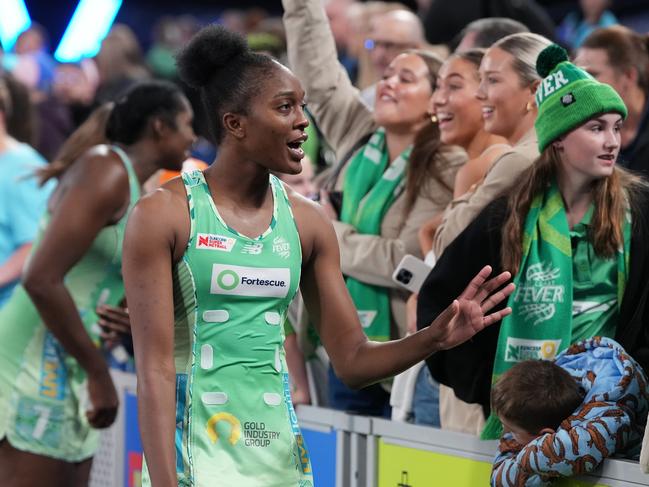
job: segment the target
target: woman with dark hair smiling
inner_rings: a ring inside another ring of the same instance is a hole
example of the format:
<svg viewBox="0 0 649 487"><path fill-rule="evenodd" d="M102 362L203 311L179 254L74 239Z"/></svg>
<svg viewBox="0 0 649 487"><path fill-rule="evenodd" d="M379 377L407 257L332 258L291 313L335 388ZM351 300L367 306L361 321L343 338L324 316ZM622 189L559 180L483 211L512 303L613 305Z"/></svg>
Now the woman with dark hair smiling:
<svg viewBox="0 0 649 487"><path fill-rule="evenodd" d="M481 183L493 162L511 149L504 137L486 131L483 123L481 102L475 97L480 83L479 68L485 52L481 49L470 49L453 54L441 66L434 92L429 103L429 111L434 114L438 121L441 141L449 145L457 145L466 150L469 159L458 171L455 181L453 195L454 201L450 203L449 209L470 197L471 192ZM441 220L441 214L434 217L421 227L419 234L422 251L425 255L432 249L435 232Z"/></svg>
<svg viewBox="0 0 649 487"><path fill-rule="evenodd" d="M441 142L437 124L431 120L428 105L442 60L432 53L421 50L406 50L391 60L378 83L373 112L366 106L337 59L334 42L320 0L283 0L289 62L308 93L309 110L324 137L336 152L339 162L333 169L321 195L321 204L332 221L340 250L342 272L366 334L371 340L386 341L406 335L406 300L409 295L392 280L392 273L406 254L422 257L418 241L418 230L427 219L442 213L452 198L455 175L467 158L464 152ZM351 391L330 369L329 380L329 403L333 408L377 416L390 416L389 394L383 384L374 384L360 391Z"/></svg>

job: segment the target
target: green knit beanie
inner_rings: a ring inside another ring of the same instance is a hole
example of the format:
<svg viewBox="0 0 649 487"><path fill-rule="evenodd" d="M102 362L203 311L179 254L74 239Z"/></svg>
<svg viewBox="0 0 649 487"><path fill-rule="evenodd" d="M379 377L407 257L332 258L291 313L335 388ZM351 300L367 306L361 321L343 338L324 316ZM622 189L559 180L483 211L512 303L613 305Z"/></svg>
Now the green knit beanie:
<svg viewBox="0 0 649 487"><path fill-rule="evenodd" d="M599 114L615 112L626 118L628 110L621 98L611 86L598 82L589 74L568 61L567 52L555 43L542 50L537 59L536 68L538 73L543 79L537 89L535 97L538 110L535 126L538 139L538 146L540 153L554 140Z"/></svg>

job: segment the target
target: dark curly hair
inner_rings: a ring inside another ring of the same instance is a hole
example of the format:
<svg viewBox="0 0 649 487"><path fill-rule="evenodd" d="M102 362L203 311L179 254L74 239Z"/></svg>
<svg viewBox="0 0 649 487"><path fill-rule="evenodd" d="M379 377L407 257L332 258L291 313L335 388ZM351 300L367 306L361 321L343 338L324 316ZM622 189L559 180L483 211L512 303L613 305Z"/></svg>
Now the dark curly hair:
<svg viewBox="0 0 649 487"><path fill-rule="evenodd" d="M209 126L216 144L220 143L224 136L223 117L225 113L247 114L253 96L260 92L261 88L278 64L272 57L251 51L243 37L218 25L210 25L198 32L177 56L177 62L181 79L191 87L199 90L207 114Z"/></svg>

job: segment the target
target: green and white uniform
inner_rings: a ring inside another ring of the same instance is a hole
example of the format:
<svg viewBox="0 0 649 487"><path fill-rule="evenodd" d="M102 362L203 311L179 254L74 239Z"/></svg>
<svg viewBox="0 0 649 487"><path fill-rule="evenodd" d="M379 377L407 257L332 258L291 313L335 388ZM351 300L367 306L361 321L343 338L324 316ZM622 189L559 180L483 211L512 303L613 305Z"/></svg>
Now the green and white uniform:
<svg viewBox="0 0 649 487"><path fill-rule="evenodd" d="M289 382L283 345L284 333L283 326L288 307L298 288L301 269L301 247L298 233L284 187L276 177L270 176L274 204L272 220L268 229L258 238L245 237L228 226L219 215L201 171L182 174L188 197L191 223L190 238L184 256L173 269L175 316L175 362L177 374L176 409L177 480L181 486L209 487L218 485L244 487L305 487L313 485L311 466L290 397ZM149 484L148 476L145 471L144 486Z"/></svg>
<svg viewBox="0 0 649 487"><path fill-rule="evenodd" d="M45 326L38 312L22 286L18 286L7 303L0 312L0 438L6 437L11 445L17 449L70 462L76 462L92 457L98 447L99 433L88 424L85 413L91 407L88 400L86 374L73 357L67 353ZM65 275L65 284L72 297L79 312L86 330L95 343L99 344L99 331L95 309L98 304L117 305L123 298L124 292L121 274L122 245L128 210L118 223L101 229L85 256ZM140 196L140 186L129 159L121 149L112 146L113 151L119 155L128 172L130 195L129 211ZM41 234L50 219L46 212L41 224ZM35 246L39 246L41 235L36 240Z"/></svg>

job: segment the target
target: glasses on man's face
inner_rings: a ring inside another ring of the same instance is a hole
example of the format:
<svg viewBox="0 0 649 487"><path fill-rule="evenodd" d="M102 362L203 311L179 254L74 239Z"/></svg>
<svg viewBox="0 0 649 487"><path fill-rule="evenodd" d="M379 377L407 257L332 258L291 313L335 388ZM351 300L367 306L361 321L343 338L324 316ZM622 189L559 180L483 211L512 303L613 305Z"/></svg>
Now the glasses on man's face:
<svg viewBox="0 0 649 487"><path fill-rule="evenodd" d="M395 42L387 40L371 39L369 38L364 41L364 46L366 50L370 51L378 49L382 49L386 51L396 52L400 52L417 47L411 43L403 42Z"/></svg>

